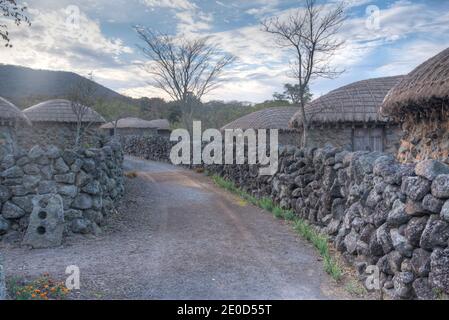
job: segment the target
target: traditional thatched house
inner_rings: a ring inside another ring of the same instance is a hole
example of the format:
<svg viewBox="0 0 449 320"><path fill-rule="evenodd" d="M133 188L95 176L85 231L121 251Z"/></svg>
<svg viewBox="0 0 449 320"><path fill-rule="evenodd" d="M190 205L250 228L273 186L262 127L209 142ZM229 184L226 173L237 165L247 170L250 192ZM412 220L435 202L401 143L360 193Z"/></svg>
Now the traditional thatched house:
<svg viewBox="0 0 449 320"><path fill-rule="evenodd" d="M154 119L156 120L151 120L149 121L150 125L151 125L157 128L157 131L158 135L165 136L170 136L171 130L169 121L166 119Z"/></svg>
<svg viewBox="0 0 449 320"><path fill-rule="evenodd" d="M29 147L37 144L46 145L50 144L65 148L74 146L77 128L78 118L72 107L72 103L69 100L57 99L43 102L28 108L23 111L33 125L31 129L18 131L18 138L19 144L25 147ZM101 124L105 123L105 119L91 108L87 108L81 120L83 131L84 131L82 143L83 146L97 146L99 137L97 132Z"/></svg>
<svg viewBox="0 0 449 320"><path fill-rule="evenodd" d="M169 136L171 132L170 127L169 121L165 119L159 119L147 121L139 118L131 117L120 119L116 122L118 123L112 122L106 123L100 127L101 130L111 136L114 135L114 128L116 128L116 133L121 136L132 135L136 135L145 136L154 135Z"/></svg>
<svg viewBox="0 0 449 320"><path fill-rule="evenodd" d="M116 122L110 122L103 125L100 128L111 136L115 134L122 136L133 135L145 136L152 135L156 135L158 129L156 125L150 121L144 120L139 118L130 117L126 118L120 119Z"/></svg>
<svg viewBox="0 0 449 320"><path fill-rule="evenodd" d="M22 124L30 125L30 122L20 109L5 99L0 96L0 161L4 155L9 153L13 153L16 145L16 128L18 124Z"/></svg>
<svg viewBox="0 0 449 320"><path fill-rule="evenodd" d="M289 121L298 109L295 107L277 107L275 108L269 108L260 110L244 116L235 120L221 128L221 130L230 129L240 129L244 130L249 129L278 129L279 145L297 145L300 140L299 131L288 126Z"/></svg>
<svg viewBox="0 0 449 320"><path fill-rule="evenodd" d="M391 119L380 115L378 111L388 91L401 80L401 76L364 80L347 85L332 91L308 104L305 111L309 124L307 139L308 146L317 147L324 147L326 144L344 148L350 151L383 151L391 153L395 153L399 147L400 129ZM302 131L302 113L298 111L290 121L289 125Z"/></svg>
<svg viewBox="0 0 449 320"><path fill-rule="evenodd" d="M449 154L449 48L423 63L410 73L396 86L389 92L381 108L381 114L390 116L401 122L404 133L398 153L398 159L404 162L431 158L436 159L448 160Z"/></svg>

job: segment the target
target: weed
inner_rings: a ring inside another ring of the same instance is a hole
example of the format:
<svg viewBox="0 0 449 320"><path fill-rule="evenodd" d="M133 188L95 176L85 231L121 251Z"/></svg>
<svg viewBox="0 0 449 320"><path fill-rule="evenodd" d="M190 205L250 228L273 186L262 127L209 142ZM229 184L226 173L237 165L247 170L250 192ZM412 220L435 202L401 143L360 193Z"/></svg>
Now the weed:
<svg viewBox="0 0 449 320"><path fill-rule="evenodd" d="M366 294L367 292L363 285L361 285L358 281L354 280L352 280L347 283L346 283L345 287L346 291L353 295L362 296Z"/></svg>
<svg viewBox="0 0 449 320"><path fill-rule="evenodd" d="M274 205L273 201L269 198L263 197L265 198L260 199L259 201L259 205L261 208L270 212L272 212L275 206Z"/></svg>
<svg viewBox="0 0 449 320"><path fill-rule="evenodd" d="M273 210L273 214L276 218L280 219L283 218L284 214L283 210L279 207L275 207Z"/></svg>

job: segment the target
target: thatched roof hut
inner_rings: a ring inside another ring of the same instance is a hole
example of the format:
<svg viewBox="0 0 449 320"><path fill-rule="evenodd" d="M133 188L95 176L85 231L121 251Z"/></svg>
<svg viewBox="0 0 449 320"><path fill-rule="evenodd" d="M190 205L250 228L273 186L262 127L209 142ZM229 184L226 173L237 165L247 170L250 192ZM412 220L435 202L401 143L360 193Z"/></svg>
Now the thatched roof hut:
<svg viewBox="0 0 449 320"><path fill-rule="evenodd" d="M33 122L46 122L69 123L77 123L77 118L76 114L72 108L72 102L68 100L60 99L53 100L49 100L38 104L28 108L23 111L26 116ZM82 122L89 123L98 123L98 124L106 122L104 118L91 108L88 108L86 114L82 117Z"/></svg>
<svg viewBox="0 0 449 320"><path fill-rule="evenodd" d="M425 62L411 72L388 93L381 108L381 114L401 118L404 114L413 113L420 113L427 110L435 108L441 109L442 104L449 106L449 48L448 48Z"/></svg>
<svg viewBox="0 0 449 320"><path fill-rule="evenodd" d="M397 76L393 77L387 77L364 80L353 83L334 90L314 100L306 106L305 111L310 124L315 125L343 123L391 123L390 119L379 114L379 108L390 89L400 82L403 76ZM302 128L302 115L299 110L290 121L290 126L299 128Z"/></svg>
<svg viewBox="0 0 449 320"><path fill-rule="evenodd" d="M294 107L277 107L273 108L269 108L260 110L246 115L233 121L230 123L222 127L221 130L230 129L240 129L244 130L248 129L252 129L256 130L261 129L277 129L279 134L278 136L280 145L298 145L300 136L298 130L289 127L288 123L292 116L297 112L298 108Z"/></svg>
<svg viewBox="0 0 449 320"><path fill-rule="evenodd" d="M72 107L72 101L61 99L55 99L46 101L35 105L24 110L24 114L29 118L33 125L31 129L19 130L17 133L19 144L26 148L37 144L42 145L55 145L61 148L73 147L74 143L79 135L78 130L78 118ZM101 124L105 123L104 118L91 108L83 109L84 113L81 118L81 132L82 140L81 142L83 146L96 146L100 145L100 137L97 130Z"/></svg>
<svg viewBox="0 0 449 320"><path fill-rule="evenodd" d="M101 126L100 129L109 131L110 135L118 134L123 136L128 135L150 135L159 134L164 135L170 133L170 125L168 120L164 119L149 120L144 120L139 118L131 117L126 117L128 118L119 119L116 124L112 122L107 123ZM116 130L114 133L114 128Z"/></svg>
<svg viewBox="0 0 449 320"><path fill-rule="evenodd" d="M0 124L6 122L14 122L18 121L23 122L30 124L30 122L28 118L24 115L22 111L13 104L7 100L1 97L0 98Z"/></svg>
<svg viewBox="0 0 449 320"><path fill-rule="evenodd" d="M411 72L388 93L381 107L381 114L391 117L401 122L404 133L397 156L400 161L405 162L418 161L428 159L440 159L449 162L449 48L420 65Z"/></svg>
<svg viewBox="0 0 449 320"><path fill-rule="evenodd" d="M130 128L145 129L149 128L156 129L157 127L155 124L150 121L144 120L139 118L131 117L126 117L128 118L123 118L118 120L116 126L117 129ZM109 122L99 127L102 129L114 129L115 127L115 123L113 122Z"/></svg>
<svg viewBox="0 0 449 320"><path fill-rule="evenodd" d="M155 127L159 130L170 130L170 124L168 120L166 119L154 119L149 121L150 124Z"/></svg>
<svg viewBox="0 0 449 320"><path fill-rule="evenodd" d="M307 133L307 144L314 147L323 147L327 145L331 145L353 151L383 151L395 154L399 145L399 128L392 119L379 114L379 108L390 89L400 82L403 76L396 76L364 80L353 83L334 90L316 99L307 105L305 109L306 116L310 127ZM302 112L298 111L290 121L290 126L303 130Z"/></svg>
<svg viewBox="0 0 449 320"><path fill-rule="evenodd" d="M288 123L291 118L299 109L295 107L277 107L275 108L269 108L260 110L246 115L231 122L223 127L222 126L222 130L227 129L267 129L292 130L292 128L289 128Z"/></svg>

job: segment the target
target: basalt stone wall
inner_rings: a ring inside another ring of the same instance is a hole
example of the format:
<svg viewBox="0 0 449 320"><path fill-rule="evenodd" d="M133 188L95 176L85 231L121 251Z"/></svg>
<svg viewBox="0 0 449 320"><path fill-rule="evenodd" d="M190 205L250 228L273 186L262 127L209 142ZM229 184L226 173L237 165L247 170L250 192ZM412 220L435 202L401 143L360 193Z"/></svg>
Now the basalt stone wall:
<svg viewBox="0 0 449 320"><path fill-rule="evenodd" d="M22 149L13 154L7 154L0 158L0 240L15 239L20 239L28 226L33 208L33 198L40 195L53 194L59 195L63 201L65 233L99 233L105 222L105 218L112 212L115 203L122 195L124 191L122 166L123 160L123 153L120 143L111 141L101 148L96 148L72 150L62 150L55 146L43 147L36 145L28 151Z"/></svg>
<svg viewBox="0 0 449 320"><path fill-rule="evenodd" d="M239 165L210 166L206 169L235 182L241 188L258 197L269 197L285 208L294 210L298 216L307 220L322 232L330 236L336 247L357 269L362 279L368 275L364 272L368 266L377 266L380 272L381 288L387 295L402 299L434 299L439 291L449 293L449 167L438 161L426 161L416 164L403 165L396 162L393 156L380 153L357 152L353 153L332 148L318 149L298 149L294 147L288 147L283 149L280 155L279 170L275 176L259 176L257 166Z"/></svg>
<svg viewBox="0 0 449 320"><path fill-rule="evenodd" d="M141 136L122 136L121 140L123 147L125 153L134 156L142 158L149 160L157 161L166 162L170 161L170 156L171 148L176 143L170 141L169 137L161 136L149 136L145 137Z"/></svg>
<svg viewBox="0 0 449 320"><path fill-rule="evenodd" d="M404 131L404 135L401 142L397 157L400 162L407 162L418 161L431 158L432 159L440 159L445 162L449 163L449 122L447 119L443 121L439 118L431 119L422 119L418 121L413 118L407 118L402 125Z"/></svg>
<svg viewBox="0 0 449 320"><path fill-rule="evenodd" d="M19 130L17 130L17 144L22 147L28 149L36 145L53 145L59 148L64 149L73 147L75 143L76 131L76 124L72 123L39 122L34 122L32 126L25 126ZM91 147L100 147L103 133L99 129L99 125L93 125L88 128L81 141L81 146L86 148Z"/></svg>

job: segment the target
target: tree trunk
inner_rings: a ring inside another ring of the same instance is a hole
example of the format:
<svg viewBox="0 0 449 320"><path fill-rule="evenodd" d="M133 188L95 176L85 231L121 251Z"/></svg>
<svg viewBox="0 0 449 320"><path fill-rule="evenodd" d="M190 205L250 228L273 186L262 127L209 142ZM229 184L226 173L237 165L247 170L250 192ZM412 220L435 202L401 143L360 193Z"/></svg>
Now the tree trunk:
<svg viewBox="0 0 449 320"><path fill-rule="evenodd" d="M302 148L306 148L308 144L308 132L309 126L308 128L308 123L305 112L305 107L303 102L301 102L300 105L301 112L302 118L302 123L303 131L301 145Z"/></svg>

